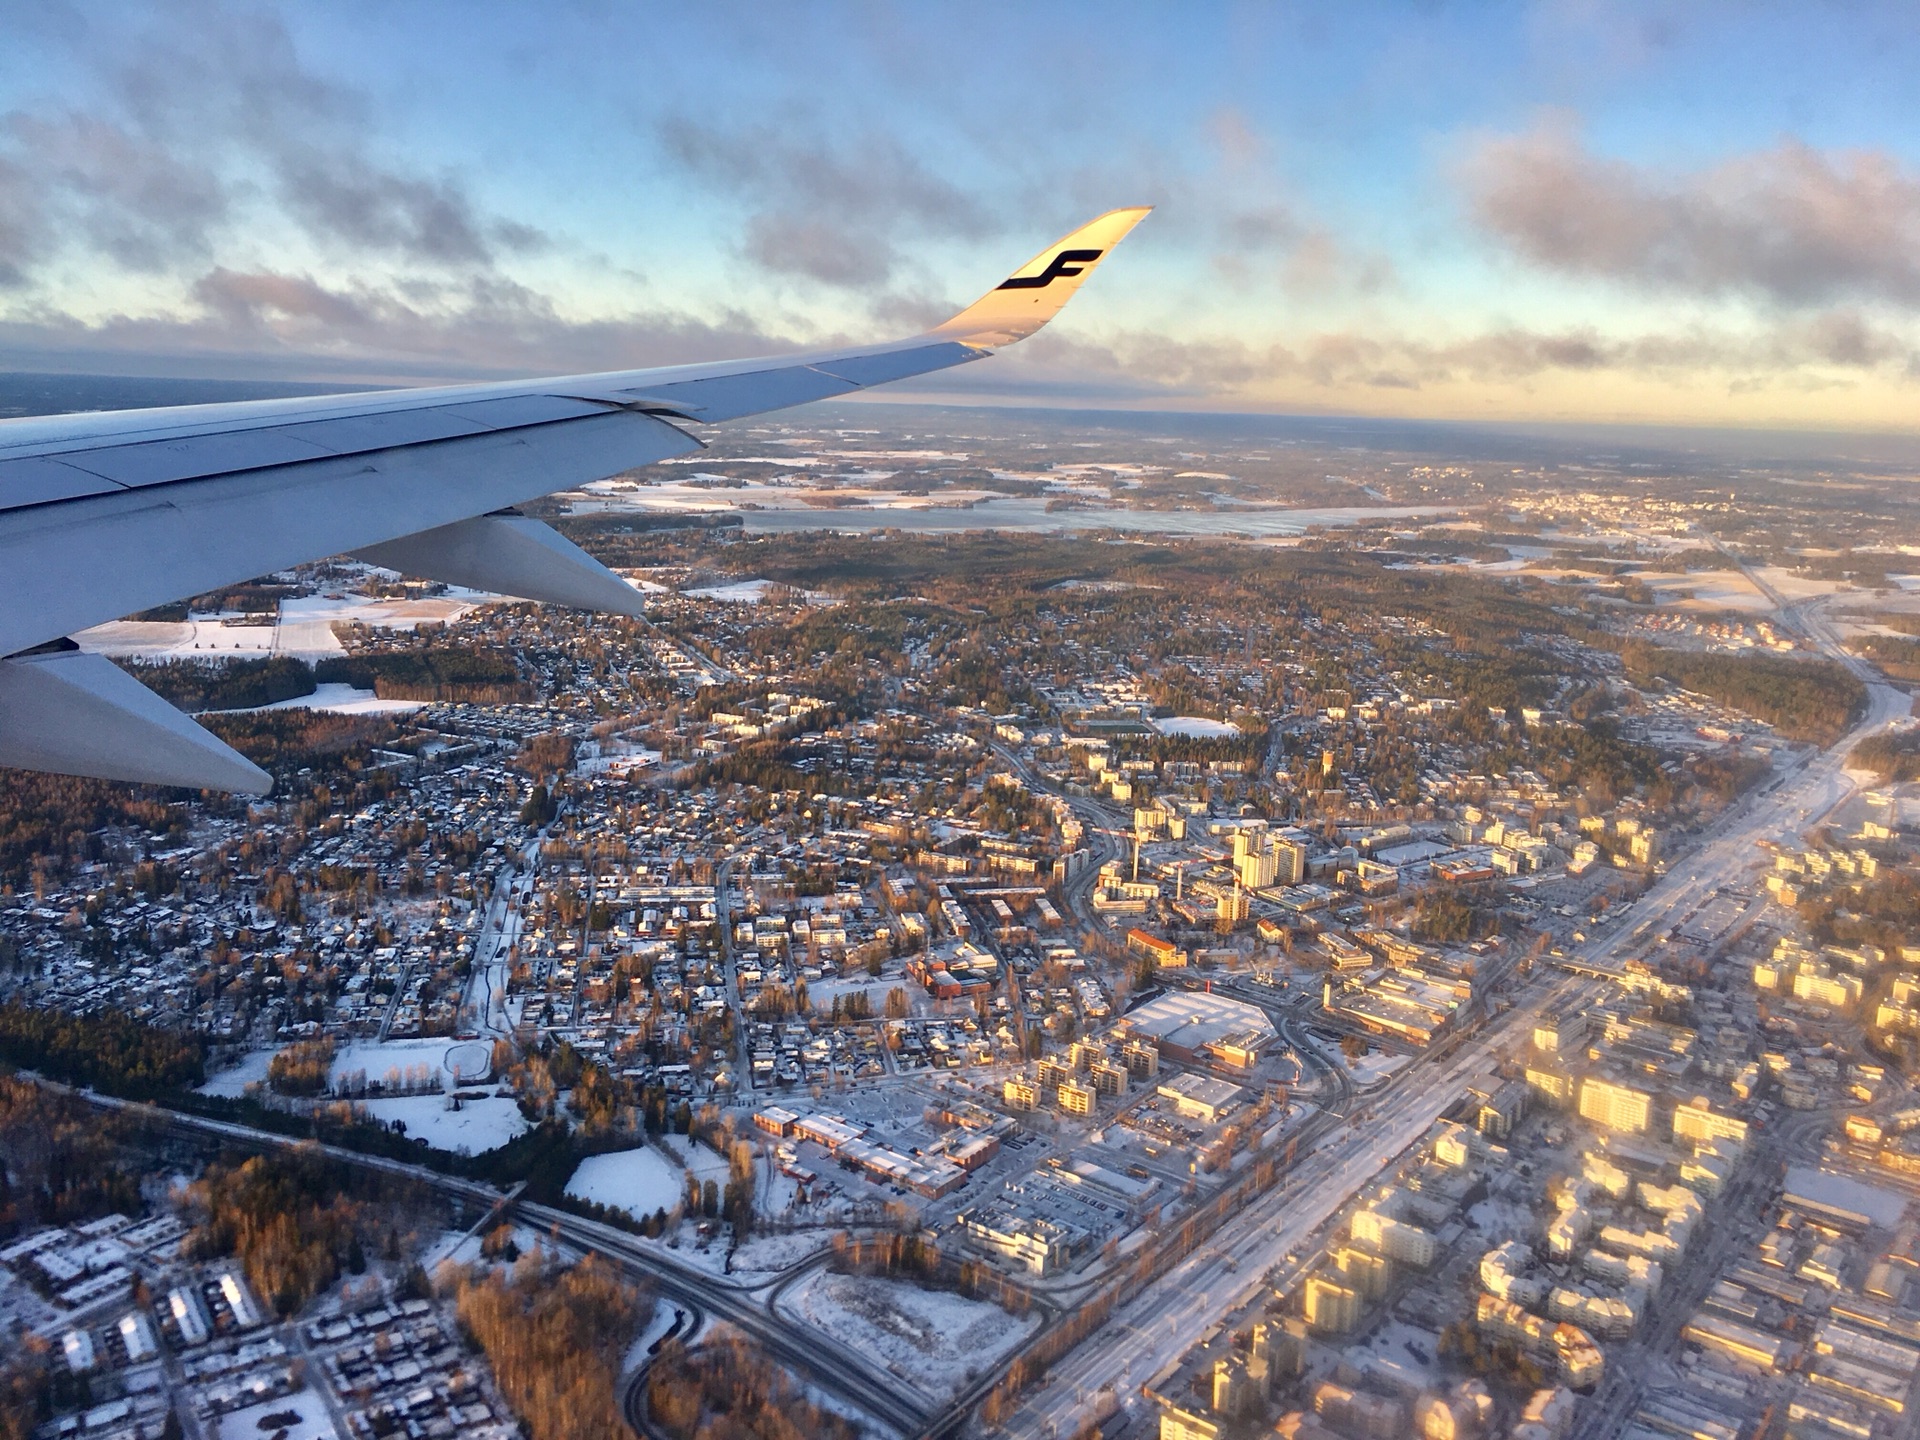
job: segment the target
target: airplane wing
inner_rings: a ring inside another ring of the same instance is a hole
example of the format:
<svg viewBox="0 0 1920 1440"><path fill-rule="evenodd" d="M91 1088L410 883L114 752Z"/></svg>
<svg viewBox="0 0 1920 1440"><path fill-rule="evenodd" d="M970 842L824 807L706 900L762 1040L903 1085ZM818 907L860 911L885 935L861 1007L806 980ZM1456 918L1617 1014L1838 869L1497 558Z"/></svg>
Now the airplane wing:
<svg viewBox="0 0 1920 1440"><path fill-rule="evenodd" d="M931 332L892 343L763 359L510 382L0 421L0 658L0 764L77 775L266 793L269 777L101 657L82 654L66 638L74 630L341 552L406 573L535 600L641 615L639 593L548 527L511 511L512 505L701 448L690 429L820 400L979 359L1040 329L1072 296L1105 256L1149 211L1144 207L1111 211L1053 244L972 306Z"/></svg>

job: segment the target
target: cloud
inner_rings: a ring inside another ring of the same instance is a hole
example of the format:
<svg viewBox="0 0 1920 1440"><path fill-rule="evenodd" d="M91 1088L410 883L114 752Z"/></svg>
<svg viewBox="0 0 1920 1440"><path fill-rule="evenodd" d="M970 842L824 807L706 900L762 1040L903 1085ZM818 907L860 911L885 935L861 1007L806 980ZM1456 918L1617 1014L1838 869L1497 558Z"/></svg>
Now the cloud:
<svg viewBox="0 0 1920 1440"><path fill-rule="evenodd" d="M71 57L102 97L89 107L20 107L0 115L0 284L18 289L60 256L87 253L139 274L203 265L232 229L281 223L325 248L441 269L493 267L503 255L539 248L547 238L532 224L488 214L457 175L428 174L380 155L375 121L361 95L308 69L279 16L215 3L184 3L165 7L144 26L82 25L69 30Z"/></svg>
<svg viewBox="0 0 1920 1440"><path fill-rule="evenodd" d="M199 375L272 373L314 378L341 376L362 380L478 377L608 370L709 361L796 349L804 338L779 333L737 310L701 317L669 311L636 312L585 321L563 315L543 294L492 274L469 274L434 283L411 279L403 285L324 282L306 274L213 268L190 286L196 313L87 320L44 307L26 316L0 320L0 345L18 364L42 356L70 366L123 373L132 361L145 370L161 357L170 357L161 368Z"/></svg>
<svg viewBox="0 0 1920 1440"><path fill-rule="evenodd" d="M799 121L787 125L728 128L678 114L659 122L658 134L667 156L688 174L749 207L742 252L762 268L848 288L888 282L899 262L901 238L978 238L996 229L991 212L977 198L935 173L889 134L874 129L838 142Z"/></svg>
<svg viewBox="0 0 1920 1440"><path fill-rule="evenodd" d="M1527 386L1550 377L1617 376L1678 386L1847 383L1871 375L1901 383L1920 373L1920 347L1852 312L1840 309L1745 332L1702 328L1615 337L1588 326L1549 330L1505 326L1438 343L1391 331L1330 330L1264 346L1225 339L1175 339L1164 334L1132 332L1101 344L1047 331L1025 343L1004 362L1009 372L1027 368L1109 384L1121 380L1157 388L1162 398L1193 397L1219 402L1268 403L1276 394L1349 393L1366 389L1412 390L1465 383L1491 389Z"/></svg>
<svg viewBox="0 0 1920 1440"><path fill-rule="evenodd" d="M1693 171L1665 171L1598 156L1588 149L1571 121L1553 117L1525 134L1481 138L1458 171L1471 214L1484 229L1539 266L1646 286L1711 294L1738 291L1796 307L1853 299L1920 304L1920 179L1883 150L1819 151L1794 138Z"/></svg>
<svg viewBox="0 0 1920 1440"><path fill-rule="evenodd" d="M229 202L228 187L205 167L173 153L168 146L98 116L76 112L36 115L16 111L0 121L0 132L17 158L10 165L28 187L62 208L63 218L86 242L132 271L153 271L163 268L174 255L206 253L210 230L227 217Z"/></svg>

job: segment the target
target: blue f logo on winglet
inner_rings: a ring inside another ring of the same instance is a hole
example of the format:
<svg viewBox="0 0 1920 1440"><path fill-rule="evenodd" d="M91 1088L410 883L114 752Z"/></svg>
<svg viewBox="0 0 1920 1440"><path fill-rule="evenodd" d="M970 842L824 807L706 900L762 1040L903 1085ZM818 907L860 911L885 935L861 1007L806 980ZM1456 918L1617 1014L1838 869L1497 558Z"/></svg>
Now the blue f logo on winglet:
<svg viewBox="0 0 1920 1440"><path fill-rule="evenodd" d="M1057 278L1078 276L1085 266L1098 260L1104 251L1097 249L1072 249L1059 252L1042 273L1035 276L1009 278L996 288L1002 289L1044 288Z"/></svg>

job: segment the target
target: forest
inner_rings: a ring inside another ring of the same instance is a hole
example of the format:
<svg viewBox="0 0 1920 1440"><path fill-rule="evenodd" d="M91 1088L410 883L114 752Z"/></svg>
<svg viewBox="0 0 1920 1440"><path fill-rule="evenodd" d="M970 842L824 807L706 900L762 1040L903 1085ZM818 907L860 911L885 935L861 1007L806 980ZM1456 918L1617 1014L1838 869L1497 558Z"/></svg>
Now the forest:
<svg viewBox="0 0 1920 1440"><path fill-rule="evenodd" d="M188 660L159 663L121 662L129 673L182 710L192 712L258 707L311 694L316 690L313 671L303 660L277 655L271 658L230 660L220 663L205 663Z"/></svg>
<svg viewBox="0 0 1920 1440"><path fill-rule="evenodd" d="M1623 646L1621 655L1629 679L1641 686L1660 679L1752 715L1773 726L1788 738L1830 745L1865 712L1867 693L1864 684L1842 665L1826 659L1798 659L1768 654L1724 654L1668 649L1633 640Z"/></svg>
<svg viewBox="0 0 1920 1440"><path fill-rule="evenodd" d="M413 1228L417 1212L425 1205L425 1192L414 1183L328 1158L315 1145L211 1165L189 1189L189 1204L196 1220L184 1250L193 1259L232 1255L240 1261L250 1287L281 1315L292 1315L342 1275L364 1273L370 1252L397 1262L408 1248L403 1239Z"/></svg>
<svg viewBox="0 0 1920 1440"><path fill-rule="evenodd" d="M538 1253L520 1259L509 1273L464 1271L453 1282L459 1325L486 1354L501 1389L532 1440L631 1440L622 1415L617 1383L626 1350L651 1307L650 1299L620 1278L606 1262L592 1255L555 1275Z"/></svg>
<svg viewBox="0 0 1920 1440"><path fill-rule="evenodd" d="M136 1215L141 1208L140 1183L144 1164L122 1150L139 1125L134 1118L99 1110L81 1100L48 1090L18 1076L0 1076L0 1221L0 1243L42 1225L81 1223L115 1211Z"/></svg>
<svg viewBox="0 0 1920 1440"><path fill-rule="evenodd" d="M0 769L0 886L24 891L39 877L56 881L75 866L104 858L102 830L120 826L147 835L158 848L183 838L191 819L181 791L129 786L106 781Z"/></svg>
<svg viewBox="0 0 1920 1440"><path fill-rule="evenodd" d="M524 683L510 654L483 648L434 648L364 653L322 660L313 669L318 683L343 683L375 692L380 698L425 701L463 701L486 704L522 703L533 698L532 689Z"/></svg>
<svg viewBox="0 0 1920 1440"><path fill-rule="evenodd" d="M10 1002L0 1006L0 1062L22 1069L32 1069L61 1082L128 1099L153 1101L194 1087L204 1082L204 1057L198 1041L146 1025L114 1010L83 1016Z"/></svg>
<svg viewBox="0 0 1920 1440"><path fill-rule="evenodd" d="M1848 758L1848 767L1871 771L1877 775L1882 783L1902 782L1920 779L1920 729L1900 732L1885 732L1870 736L1855 746Z"/></svg>
<svg viewBox="0 0 1920 1440"><path fill-rule="evenodd" d="M433 701L467 700L482 703L513 703L531 697L510 655L482 648L430 647L370 652L320 660L317 664L286 656L207 663L190 660L155 663L124 662L122 667L181 709L191 712L246 709L313 694L319 684L339 683L374 692L382 698Z"/></svg>
<svg viewBox="0 0 1920 1440"><path fill-rule="evenodd" d="M655 1428L677 1440L857 1440L860 1432L844 1418L816 1404L797 1380L741 1336L729 1334L712 1339L692 1352L671 1341L662 1350L648 1374L647 1413Z"/></svg>

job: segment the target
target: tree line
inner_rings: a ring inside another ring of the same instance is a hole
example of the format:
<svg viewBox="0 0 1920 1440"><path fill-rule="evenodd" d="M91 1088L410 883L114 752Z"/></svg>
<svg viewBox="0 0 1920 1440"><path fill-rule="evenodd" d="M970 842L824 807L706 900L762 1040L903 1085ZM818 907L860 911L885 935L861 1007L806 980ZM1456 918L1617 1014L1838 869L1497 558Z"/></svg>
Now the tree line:
<svg viewBox="0 0 1920 1440"><path fill-rule="evenodd" d="M520 1260L511 1270L463 1271L453 1283L459 1325L487 1355L501 1390L532 1440L630 1440L616 1388L627 1347L651 1305L650 1298L620 1278L606 1262L593 1255L558 1273L550 1273L537 1254Z"/></svg>
<svg viewBox="0 0 1920 1440"><path fill-rule="evenodd" d="M1826 659L1796 659L1770 654L1725 654L1669 649L1630 639L1620 650L1628 678L1640 686L1659 679L1713 699L1765 721L1788 738L1830 745L1866 711L1867 687L1845 667Z"/></svg>
<svg viewBox="0 0 1920 1440"><path fill-rule="evenodd" d="M0 1007L0 1061L18 1068L35 1070L55 1080L127 1099L152 1100L198 1086L205 1079L203 1050L198 1040L144 1024L118 1011L105 1011L85 1016L10 1001Z"/></svg>

